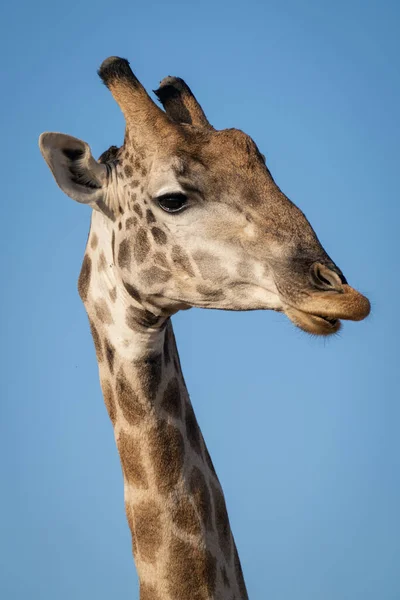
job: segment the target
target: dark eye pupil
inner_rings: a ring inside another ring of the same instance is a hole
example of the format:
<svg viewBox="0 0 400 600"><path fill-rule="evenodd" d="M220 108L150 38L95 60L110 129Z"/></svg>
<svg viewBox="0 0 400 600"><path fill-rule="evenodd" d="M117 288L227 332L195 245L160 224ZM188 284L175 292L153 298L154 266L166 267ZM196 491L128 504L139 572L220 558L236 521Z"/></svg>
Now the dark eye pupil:
<svg viewBox="0 0 400 600"><path fill-rule="evenodd" d="M158 199L158 203L160 207L164 210L168 212L176 212L182 209L185 204L186 204L187 198L183 195L170 196L166 196Z"/></svg>

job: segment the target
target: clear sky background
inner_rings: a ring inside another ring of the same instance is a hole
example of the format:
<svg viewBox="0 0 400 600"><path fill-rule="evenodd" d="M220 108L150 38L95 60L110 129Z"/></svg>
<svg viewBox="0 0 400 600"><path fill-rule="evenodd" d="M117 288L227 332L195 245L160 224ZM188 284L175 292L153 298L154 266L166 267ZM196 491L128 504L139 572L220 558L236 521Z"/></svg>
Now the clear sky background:
<svg viewBox="0 0 400 600"><path fill-rule="evenodd" d="M238 313L192 310L173 318L188 388L224 489L251 600L400 600L399 274L399 135L400 85L399 2L384 0L201 2L51 1L31 2L8 2L2 9L0 32L2 84L0 97L2 197L0 250L2 291L1 295L0 544L0 597L5 600L70 600L139 598L124 513L122 478L112 431L100 392L95 354L85 313L76 288L89 225L90 211L61 194L39 152L36 139L43 130L63 131L88 141L95 156L123 139L123 120L118 107L95 73L103 59L114 54L129 58L134 72L150 91L168 74L186 78L215 128L239 127L254 137L281 189L305 211L324 246L351 283L371 299L374 311L365 323L345 323L340 335L330 340L313 339L295 329L285 317L271 312Z"/></svg>

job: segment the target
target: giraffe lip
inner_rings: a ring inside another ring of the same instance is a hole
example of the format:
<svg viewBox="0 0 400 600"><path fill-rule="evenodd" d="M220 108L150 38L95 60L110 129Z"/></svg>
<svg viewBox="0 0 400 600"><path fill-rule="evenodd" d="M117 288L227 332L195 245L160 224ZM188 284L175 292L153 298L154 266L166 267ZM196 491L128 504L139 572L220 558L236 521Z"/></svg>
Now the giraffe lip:
<svg viewBox="0 0 400 600"><path fill-rule="evenodd" d="M305 332L316 335L323 335L325 336L334 334L340 329L341 323L338 318L330 317L325 315L309 313L299 309L289 306L285 308L285 313L294 324Z"/></svg>

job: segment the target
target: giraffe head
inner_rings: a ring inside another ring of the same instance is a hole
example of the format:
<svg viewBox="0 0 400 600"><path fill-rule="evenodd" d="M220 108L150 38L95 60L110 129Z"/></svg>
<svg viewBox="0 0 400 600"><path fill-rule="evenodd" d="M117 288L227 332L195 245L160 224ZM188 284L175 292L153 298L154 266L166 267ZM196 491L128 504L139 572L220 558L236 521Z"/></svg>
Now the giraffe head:
<svg viewBox="0 0 400 600"><path fill-rule="evenodd" d="M340 319L361 320L369 314L370 306L367 299L347 284L344 275L326 253L306 217L281 191L274 181L257 146L249 136L236 129L217 131L209 123L202 109L186 84L180 79L169 77L163 80L156 93L166 112L152 101L123 58L111 57L101 64L99 74L121 108L126 120L125 140L121 148L112 147L96 161L86 143L70 136L56 133L43 133L40 139L40 148L59 186L73 199L89 205L98 212L112 252L114 277L126 293L153 315L165 316L192 306L234 310L272 309L283 312L301 329L314 334L328 335L340 329Z"/></svg>

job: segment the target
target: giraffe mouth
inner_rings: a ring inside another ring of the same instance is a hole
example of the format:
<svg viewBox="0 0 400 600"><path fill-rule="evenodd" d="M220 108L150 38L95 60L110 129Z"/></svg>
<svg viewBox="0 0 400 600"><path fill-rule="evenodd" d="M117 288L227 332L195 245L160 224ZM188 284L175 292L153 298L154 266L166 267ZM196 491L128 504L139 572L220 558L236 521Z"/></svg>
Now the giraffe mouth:
<svg viewBox="0 0 400 600"><path fill-rule="evenodd" d="M313 314L291 307L287 307L284 312L292 322L295 325L304 331L311 334L316 335L328 336L337 333L341 327L341 323L339 319L323 315Z"/></svg>
<svg viewBox="0 0 400 600"><path fill-rule="evenodd" d="M368 315L370 311L370 304L368 299L347 284L343 284L340 292L328 292L324 291L306 295L296 302L295 306L288 304L284 307L284 311L290 320L299 328L311 334L327 336L335 333L340 330L341 324L340 319L355 321L359 321L365 319Z"/></svg>

